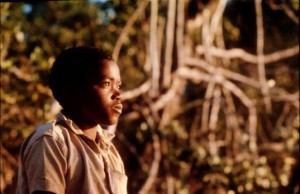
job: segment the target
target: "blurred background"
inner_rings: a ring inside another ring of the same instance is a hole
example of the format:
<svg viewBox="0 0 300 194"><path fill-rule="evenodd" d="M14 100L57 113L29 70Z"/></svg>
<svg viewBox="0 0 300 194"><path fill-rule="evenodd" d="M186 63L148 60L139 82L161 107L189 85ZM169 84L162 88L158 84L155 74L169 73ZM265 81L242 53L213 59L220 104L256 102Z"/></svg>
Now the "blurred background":
<svg viewBox="0 0 300 194"><path fill-rule="evenodd" d="M123 81L124 110L119 123L114 141L124 161L129 179L127 191L131 194L233 194L237 193L262 194L286 194L299 193L299 98L299 0L130 0L90 0L88 1L50 1L14 3L8 2L1 2L1 192L9 194L14 193L19 152L22 142L35 128L38 124L54 120L59 108L48 87L47 77L55 57L65 48L82 45L97 46L110 50L120 67Z"/></svg>

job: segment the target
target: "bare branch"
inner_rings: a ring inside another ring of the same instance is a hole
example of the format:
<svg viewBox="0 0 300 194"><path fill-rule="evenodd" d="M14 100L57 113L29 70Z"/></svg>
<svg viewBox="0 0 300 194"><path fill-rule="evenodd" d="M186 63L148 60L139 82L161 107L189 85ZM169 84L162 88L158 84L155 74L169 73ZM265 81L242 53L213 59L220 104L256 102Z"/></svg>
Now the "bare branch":
<svg viewBox="0 0 300 194"><path fill-rule="evenodd" d="M211 77L210 81L209 81L207 89L205 95L205 99L202 110L201 130L202 133L206 133L208 129L209 111L210 106L211 102L211 98L212 98L215 85L215 81L213 77Z"/></svg>
<svg viewBox="0 0 300 194"><path fill-rule="evenodd" d="M285 147L285 144L283 143L263 143L265 144L261 144L259 148L259 151L265 151L270 152L268 151L280 152L284 151Z"/></svg>
<svg viewBox="0 0 300 194"><path fill-rule="evenodd" d="M173 50L174 36L175 21L176 5L176 0L169 0L168 7L168 17L166 33L166 39L165 58L163 82L163 86L166 87L167 87L170 85L171 81L171 77L172 57Z"/></svg>
<svg viewBox="0 0 300 194"><path fill-rule="evenodd" d="M149 90L151 86L151 82L152 81L148 80L145 82L137 88L135 88L135 89L124 92L122 96L123 96L122 98L124 101L127 100L137 97L148 91L149 91Z"/></svg>
<svg viewBox="0 0 300 194"><path fill-rule="evenodd" d="M287 58L294 56L299 55L299 45L296 45L296 46L283 50L275 52L271 54L265 55L264 59L264 63L267 64L271 63Z"/></svg>
<svg viewBox="0 0 300 194"><path fill-rule="evenodd" d="M160 110L161 109L176 95L176 90L178 89L179 79L178 81L177 79L173 81L172 85L166 93L160 96L160 97L152 106L152 108L156 111Z"/></svg>
<svg viewBox="0 0 300 194"><path fill-rule="evenodd" d="M284 3L283 8L284 11L287 15L294 23L299 24L299 18L295 15L293 11L291 11L291 9L285 4Z"/></svg>
<svg viewBox="0 0 300 194"><path fill-rule="evenodd" d="M160 69L158 57L158 45L157 40L158 42L157 35L158 15L158 0L152 0L151 3L151 15L150 34L150 57L152 69L151 83L152 81L150 93L151 97L157 96L159 91L159 85Z"/></svg>
<svg viewBox="0 0 300 194"><path fill-rule="evenodd" d="M238 48L230 49L226 50L221 48L211 47L211 54L216 57L220 57L226 59L233 59L235 58L243 60L252 64L257 64L257 56L247 52L245 50ZM284 50L277 51L273 53L265 55L264 58L264 62L266 65L287 58L298 55L299 53L299 44L295 46ZM196 46L196 48L197 54L204 54L204 47L201 45Z"/></svg>
<svg viewBox="0 0 300 194"><path fill-rule="evenodd" d="M210 75L202 72L196 71L190 68L185 67L181 67L177 69L176 74L177 75L181 78L183 79L187 79L193 81L195 83L201 83L199 82L204 81L209 82L210 78Z"/></svg>
<svg viewBox="0 0 300 194"><path fill-rule="evenodd" d="M248 108L249 114L248 118L249 124L249 137L250 135L249 146L251 152L256 153L257 147L256 136L257 120L257 116L256 109L253 102L246 96L246 94L234 84L229 81L224 81L223 87L227 89L232 92L235 96L239 98L244 105Z"/></svg>
<svg viewBox="0 0 300 194"><path fill-rule="evenodd" d="M216 87L213 93L213 102L210 116L209 125L209 130L214 131L216 130L219 114L221 103L221 91L219 87Z"/></svg>
<svg viewBox="0 0 300 194"><path fill-rule="evenodd" d="M255 80L242 75L243 74L236 73L223 68L219 70L221 71L221 73L226 77L229 79L241 82L242 83L249 85L256 88L260 88L260 83Z"/></svg>
<svg viewBox="0 0 300 194"><path fill-rule="evenodd" d="M217 47L224 49L225 48L225 44L223 30L223 26L221 25L220 24L215 37ZM226 58L222 58L223 64L225 67L229 67L231 63L230 59ZM212 51L212 56L214 56L213 52Z"/></svg>
<svg viewBox="0 0 300 194"><path fill-rule="evenodd" d="M220 22L222 19L223 13L225 9L227 0L219 0L219 2L213 16L212 17L210 27L210 41L209 39L211 46L213 42L217 31L220 24Z"/></svg>
<svg viewBox="0 0 300 194"><path fill-rule="evenodd" d="M282 113L280 115L277 120L274 128L277 129L278 129L282 126L284 125L284 121L286 118L291 109L291 107L290 103L286 102L283 107Z"/></svg>
<svg viewBox="0 0 300 194"><path fill-rule="evenodd" d="M170 175L167 175L166 180L167 178L167 194L174 194L175 193L174 188L175 188L175 184L174 177Z"/></svg>
<svg viewBox="0 0 300 194"><path fill-rule="evenodd" d="M116 62L118 59L118 58L123 42L124 42L129 30L133 25L138 18L143 12L149 1L150 0L145 0L141 2L138 7L132 15L127 22L125 26L120 34L120 35L117 41L113 51L113 58Z"/></svg>
<svg viewBox="0 0 300 194"><path fill-rule="evenodd" d="M239 149L239 142L235 141L232 141L232 139L239 139L240 133L240 129L237 118L236 110L233 99L231 95L230 91L225 88L222 88L223 93L224 93L226 104L226 110L228 111L226 114L226 121L227 129L229 129L230 130L226 130L226 140L228 145L231 141L232 143L232 152L234 156L238 153Z"/></svg>
<svg viewBox="0 0 300 194"><path fill-rule="evenodd" d="M191 65L197 67L199 67L205 70L211 74L213 74L213 73L215 70L216 69L212 66L208 66L210 65L205 61L197 58L186 58L185 60L185 64L187 65Z"/></svg>
<svg viewBox="0 0 300 194"><path fill-rule="evenodd" d="M243 91L234 84L231 82L227 80L219 74L214 75L213 79L212 76L187 68L182 67L178 69L177 73L180 77L194 81L195 83L199 83L199 82L204 80L205 81L210 82L211 79L234 94L237 98L239 98L241 102L245 105L249 112L248 120L249 122L249 134L250 138L249 143L249 149L254 153L256 153L257 147L256 136L257 120L257 116L256 109L254 105L254 104ZM207 108L203 109L202 116L202 130L208 129L206 125L205 127L205 120L207 120L204 111L208 112ZM205 98L206 99L210 98L212 94L212 86L209 85L207 91ZM209 107L210 106L204 104L203 106Z"/></svg>
<svg viewBox="0 0 300 194"><path fill-rule="evenodd" d="M256 19L257 33L257 54L258 74L259 80L261 87L261 91L263 95L263 100L265 104L267 113L271 113L272 109L271 99L270 99L268 87L266 77L265 71L264 56L264 38L263 19L262 7L261 2L263 0L255 0Z"/></svg>
<svg viewBox="0 0 300 194"><path fill-rule="evenodd" d="M177 18L176 35L177 50L178 60L178 65L179 67L183 66L184 62L185 53L184 46L184 27L185 29L184 22L184 18L185 12L184 14L185 8L184 1L182 0L178 0L177 9Z"/></svg>
<svg viewBox="0 0 300 194"><path fill-rule="evenodd" d="M279 5L275 4L272 0L267 2L269 3L269 4L271 8L271 9L276 10L284 10L284 11L286 14L294 23L299 24L299 19L290 8L285 2L284 0L281 5Z"/></svg>
<svg viewBox="0 0 300 194"><path fill-rule="evenodd" d="M151 166L150 170L149 175L146 181L139 192L139 194L148 194L157 176L160 164L161 156L161 152L159 136L157 134L153 133L152 135L154 152L154 159Z"/></svg>
<svg viewBox="0 0 300 194"><path fill-rule="evenodd" d="M212 62L212 57L210 51L211 43L211 39L212 39L209 27L209 23L210 11L207 9L206 8L203 12L203 21L204 19L202 30L202 40L204 47L204 52L205 60L210 66L211 60Z"/></svg>
<svg viewBox="0 0 300 194"><path fill-rule="evenodd" d="M292 94L289 93L282 89L278 88L273 88L270 90L271 98L275 101L282 101L290 103L297 108L299 108L299 90Z"/></svg>
<svg viewBox="0 0 300 194"><path fill-rule="evenodd" d="M257 81L242 75L231 71L229 70L218 67L219 70L221 74L229 79L235 80L252 86L256 88L260 88L260 84ZM200 59L194 58L187 58L186 60L186 64L189 65L196 66L194 67L199 67L205 70L211 74L215 74L213 73L217 71L216 67L210 66L204 61Z"/></svg>

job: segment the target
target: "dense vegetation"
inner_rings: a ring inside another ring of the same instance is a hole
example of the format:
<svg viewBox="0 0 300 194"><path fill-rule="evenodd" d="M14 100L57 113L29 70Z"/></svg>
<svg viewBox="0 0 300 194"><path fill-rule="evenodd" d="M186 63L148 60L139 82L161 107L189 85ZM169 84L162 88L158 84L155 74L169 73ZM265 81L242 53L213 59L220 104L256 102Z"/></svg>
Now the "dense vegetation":
<svg viewBox="0 0 300 194"><path fill-rule="evenodd" d="M1 193L13 193L18 162L18 154L23 140L35 129L36 125L54 119L59 107L48 88L47 76L56 55L67 47L82 45L100 46L112 51L114 56L121 68L123 81L125 111L118 125L115 142L124 160L129 178L128 189L129 193L208 194L261 193L270 194L287 194L299 192L299 92L299 0L274 1L204 0L151 0L93 0L89 1L61 1L13 3L9 2L1 3L1 162Z"/></svg>

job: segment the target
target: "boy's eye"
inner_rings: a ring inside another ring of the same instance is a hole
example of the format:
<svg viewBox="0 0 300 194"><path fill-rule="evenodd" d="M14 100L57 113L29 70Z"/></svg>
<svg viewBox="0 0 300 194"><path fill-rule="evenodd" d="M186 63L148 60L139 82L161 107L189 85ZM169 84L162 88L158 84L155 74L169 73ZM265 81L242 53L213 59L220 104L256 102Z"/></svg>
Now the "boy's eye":
<svg viewBox="0 0 300 194"><path fill-rule="evenodd" d="M121 89L122 87L122 85L118 85L118 89Z"/></svg>
<svg viewBox="0 0 300 194"><path fill-rule="evenodd" d="M110 82L105 82L101 84L105 87L109 87L110 86Z"/></svg>

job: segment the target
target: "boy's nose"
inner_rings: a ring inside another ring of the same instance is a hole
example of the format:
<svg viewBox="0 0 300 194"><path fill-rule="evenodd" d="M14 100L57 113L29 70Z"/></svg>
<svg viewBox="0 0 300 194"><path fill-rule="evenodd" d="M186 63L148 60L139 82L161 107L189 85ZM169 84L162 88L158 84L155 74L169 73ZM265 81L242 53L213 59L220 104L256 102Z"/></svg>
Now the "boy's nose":
<svg viewBox="0 0 300 194"><path fill-rule="evenodd" d="M114 95L113 93L112 99L121 100L122 100L122 93L118 88L116 91L115 89Z"/></svg>

